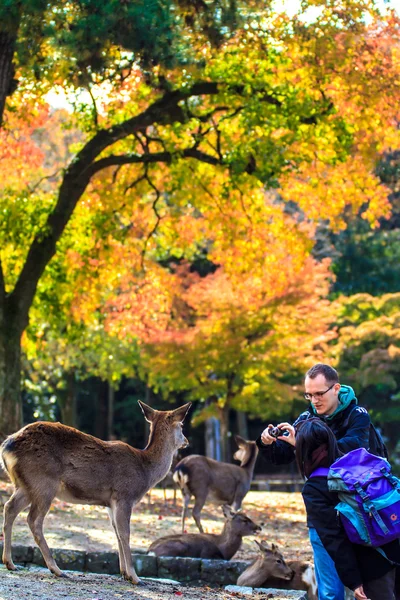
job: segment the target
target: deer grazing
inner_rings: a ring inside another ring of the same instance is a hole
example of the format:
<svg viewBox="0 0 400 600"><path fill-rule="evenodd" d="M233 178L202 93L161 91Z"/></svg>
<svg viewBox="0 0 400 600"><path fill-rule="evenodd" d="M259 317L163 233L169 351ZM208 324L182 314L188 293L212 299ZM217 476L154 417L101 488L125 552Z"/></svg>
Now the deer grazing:
<svg viewBox="0 0 400 600"><path fill-rule="evenodd" d="M249 490L254 470L258 449L254 441L248 441L237 435L235 437L238 448L234 455L234 459L240 461L240 466L222 462L200 455L190 455L182 459L175 468L173 477L181 490L183 498L182 523L182 534L185 530L185 520L188 513L190 500L193 495L195 499L192 515L200 532L204 533L200 518L201 511L207 499L220 505L227 504L232 506L235 511L240 509L244 498Z"/></svg>
<svg viewBox="0 0 400 600"><path fill-rule="evenodd" d="M151 544L148 550L148 554L154 554L157 556L185 556L197 558L218 559L230 560L239 549L244 536L253 535L261 531L260 527L244 514L240 512L233 511L230 506L226 505L222 507L225 519L224 527L220 534L207 534L203 533L191 534L182 534L170 535L160 538Z"/></svg>
<svg viewBox="0 0 400 600"><path fill-rule="evenodd" d="M146 419L151 424L147 447L143 450L136 449L121 441L110 441L106 442L59 423L37 422L26 426L6 439L1 446L0 453L4 465L15 487L15 491L4 507L4 539L3 562L9 570L16 570L11 553L11 539L13 522L20 512L30 506L27 520L35 540L39 547L49 570L57 576L64 576L52 556L43 534L43 521L55 496L68 502L106 506L118 543L120 570L124 578L134 584L139 584L139 579L133 567L129 544L130 532L130 519L132 508L145 494L152 487L166 475L170 468L175 450L189 445L182 431L182 425L190 407L190 403L172 411L158 411L138 401Z"/></svg>
<svg viewBox="0 0 400 600"><path fill-rule="evenodd" d="M295 560L285 562L283 556L279 551L276 545L269 546L265 541L259 542L255 540L259 548L259 555L256 559L239 577L237 581L237 585L243 586L271 588L294 590L306 590L309 600L317 600L317 588L314 569L313 565L304 561Z"/></svg>

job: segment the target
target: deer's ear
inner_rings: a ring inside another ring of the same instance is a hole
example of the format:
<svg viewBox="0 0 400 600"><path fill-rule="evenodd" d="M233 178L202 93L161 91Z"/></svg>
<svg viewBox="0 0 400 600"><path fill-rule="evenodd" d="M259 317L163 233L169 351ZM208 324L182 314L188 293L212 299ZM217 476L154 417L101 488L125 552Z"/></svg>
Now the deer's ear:
<svg viewBox="0 0 400 600"><path fill-rule="evenodd" d="M259 544L260 549L265 552L267 551L271 551L271 549L268 543L265 539L262 539L260 543Z"/></svg>
<svg viewBox="0 0 400 600"><path fill-rule="evenodd" d="M263 544L262 540L260 543L259 541L255 539L254 541L260 550L264 549L263 548Z"/></svg>
<svg viewBox="0 0 400 600"><path fill-rule="evenodd" d="M277 553L278 551L278 546L273 543L272 542L271 547L272 552Z"/></svg>
<svg viewBox="0 0 400 600"><path fill-rule="evenodd" d="M223 513L226 519L231 520L232 520L236 513L233 510L230 505L223 505L222 508Z"/></svg>
<svg viewBox="0 0 400 600"><path fill-rule="evenodd" d="M191 402L190 402L186 404L173 411L173 417L175 421L179 422L183 422L192 404Z"/></svg>
<svg viewBox="0 0 400 600"><path fill-rule="evenodd" d="M139 400L138 399L138 403L143 413L146 420L150 423L154 420L155 415L157 411L146 404Z"/></svg>
<svg viewBox="0 0 400 600"><path fill-rule="evenodd" d="M245 443L247 443L245 439L239 435L235 434L237 435L234 435L234 439L235 439L237 445L240 447L247 444Z"/></svg>

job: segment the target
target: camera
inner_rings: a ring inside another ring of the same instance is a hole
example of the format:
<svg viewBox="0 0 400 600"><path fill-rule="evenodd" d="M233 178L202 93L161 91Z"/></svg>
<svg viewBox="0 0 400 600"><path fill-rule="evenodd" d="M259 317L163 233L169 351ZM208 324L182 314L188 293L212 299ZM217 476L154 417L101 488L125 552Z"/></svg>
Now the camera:
<svg viewBox="0 0 400 600"><path fill-rule="evenodd" d="M278 427L270 427L268 430L268 434L273 437L276 438L277 438L280 436L284 435L285 431L281 429Z"/></svg>

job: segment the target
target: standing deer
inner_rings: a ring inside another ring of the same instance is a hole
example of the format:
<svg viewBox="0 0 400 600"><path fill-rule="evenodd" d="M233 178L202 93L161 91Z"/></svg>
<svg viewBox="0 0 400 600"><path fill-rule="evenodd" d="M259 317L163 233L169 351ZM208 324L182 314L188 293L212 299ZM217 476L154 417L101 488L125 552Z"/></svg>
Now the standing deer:
<svg viewBox="0 0 400 600"><path fill-rule="evenodd" d="M140 406L150 426L149 438L145 450L140 450L120 441L103 441L60 423L38 422L26 426L6 439L1 446L0 452L3 463L15 487L14 493L4 508L4 539L3 562L9 570L16 570L11 554L11 539L13 522L20 512L30 506L27 520L35 540L39 547L49 570L57 576L64 576L52 556L43 534L43 521L55 497L68 502L106 506L117 537L121 575L134 584L139 584L139 579L133 567L129 544L130 532L130 519L132 508L148 490L164 477L170 468L175 450L187 446L188 442L182 431L182 425L190 407L190 403L172 411L158 411L139 401Z"/></svg>
<svg viewBox="0 0 400 600"><path fill-rule="evenodd" d="M168 487L172 487L173 493L173 504L176 505L176 496L177 488L175 482L173 478L173 472L176 466L180 459L178 450L174 455L172 461L170 469L164 478L160 481L158 485L163 491L164 500L164 504L167 504L167 496L166 491ZM151 498L152 488L147 493L148 504L151 505Z"/></svg>
<svg viewBox="0 0 400 600"><path fill-rule="evenodd" d="M265 541L259 542L255 540L259 548L259 555L256 559L239 577L237 581L237 585L244 586L274 588L292 590L306 590L309 600L317 600L317 588L314 569L313 565L304 561L295 560L285 562L283 556L279 551L276 545L272 544L270 548Z"/></svg>
<svg viewBox="0 0 400 600"><path fill-rule="evenodd" d="M250 487L258 451L255 441L247 441L236 434L235 439L239 448L234 455L234 459L240 461L240 466L222 462L200 455L191 455L184 458L178 463L175 469L173 478L180 488L183 496L182 525L182 534L185 530L185 520L188 513L191 496L195 496L195 501L192 514L200 533L204 532L200 518L201 511L207 499L220 505L229 504L236 510L241 509L242 502Z"/></svg>
<svg viewBox="0 0 400 600"><path fill-rule="evenodd" d="M224 528L220 534L207 534L203 533L193 534L183 534L169 535L158 539L150 545L148 552L157 556L185 556L197 558L212 558L230 560L240 547L243 536L253 535L261 531L261 527L256 524L244 514L240 512L233 511L230 506L226 505L222 507L225 518Z"/></svg>

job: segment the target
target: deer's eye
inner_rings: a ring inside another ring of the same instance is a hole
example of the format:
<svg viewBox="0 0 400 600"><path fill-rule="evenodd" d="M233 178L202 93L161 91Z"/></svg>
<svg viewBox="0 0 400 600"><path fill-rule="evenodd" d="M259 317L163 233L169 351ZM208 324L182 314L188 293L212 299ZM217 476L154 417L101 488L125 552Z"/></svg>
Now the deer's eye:
<svg viewBox="0 0 400 600"><path fill-rule="evenodd" d="M279 559L278 558L276 562L278 563L276 564L280 564L283 562Z"/></svg>

